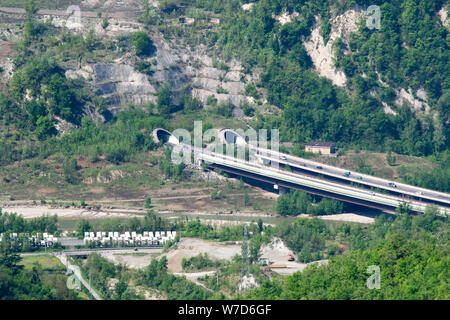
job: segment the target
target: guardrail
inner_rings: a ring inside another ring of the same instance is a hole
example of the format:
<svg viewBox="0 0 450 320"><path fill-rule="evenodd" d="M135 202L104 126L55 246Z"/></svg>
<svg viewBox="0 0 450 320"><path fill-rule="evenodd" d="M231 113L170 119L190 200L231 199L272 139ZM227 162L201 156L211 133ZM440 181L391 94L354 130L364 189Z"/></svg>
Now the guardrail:
<svg viewBox="0 0 450 320"><path fill-rule="evenodd" d="M220 154L210 152L202 149L192 148L199 158L207 162L220 164L256 174L265 176L309 187L358 199L370 202L377 203L388 206L397 207L402 203L408 203L413 211L421 212L425 211L426 206L414 201L408 201L392 196L385 195L377 193L368 193L359 189L322 181L308 177L275 169L268 167L264 167L235 158ZM438 208L441 215L446 216L449 214L446 209Z"/></svg>
<svg viewBox="0 0 450 320"><path fill-rule="evenodd" d="M364 185L412 196L430 200L438 202L450 204L447 200L436 196L423 194L417 194L417 192L428 193L433 193L442 196L448 196L447 194L437 191L418 187L396 182L397 186L402 187L412 188L416 191L413 192L405 190L399 190L399 188L388 187L389 181L381 178L352 171L352 176L359 176L363 177L363 180L359 180L355 178L343 176L343 173L348 170L316 162L306 159L295 157L280 153L276 153L270 150L258 148L256 148L259 157L272 161L276 161L283 164L293 167L323 175L337 178L351 182L355 182ZM318 166L322 166L323 168L342 171L340 175L315 168ZM288 161L289 159L305 163L310 165L313 167L307 167L294 163ZM364 178L374 180L380 183L380 185L364 180ZM281 156L285 156L287 160L280 159ZM273 157L272 154L277 154L277 157Z"/></svg>

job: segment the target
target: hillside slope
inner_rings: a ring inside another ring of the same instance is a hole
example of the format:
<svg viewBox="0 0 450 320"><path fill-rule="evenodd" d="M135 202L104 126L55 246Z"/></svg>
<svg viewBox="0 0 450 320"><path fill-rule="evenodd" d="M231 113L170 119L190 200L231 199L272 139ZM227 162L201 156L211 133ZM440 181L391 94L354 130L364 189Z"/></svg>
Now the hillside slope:
<svg viewBox="0 0 450 320"><path fill-rule="evenodd" d="M146 151L151 144L148 132L154 124L192 129L193 120L204 120L208 126L219 123L280 130L281 141L291 143L293 152L298 154L305 143L311 140L334 140L339 148L389 152L413 156L429 156L436 164L431 171L420 172L420 178L411 179L420 185L425 179L427 187L442 186L441 180L449 177L448 157L450 140L450 129L447 7L444 1L380 1L378 5L381 13L380 29L368 29L365 22L368 3L364 1L259 1L242 3L236 0L170 1L80 1L73 3L80 6L80 23L66 12L68 3L62 1L59 6L47 1L34 1L35 7L24 8L26 2L0 1L0 89L5 92L0 98L1 163L9 164L38 156L45 158L55 152L74 155L96 154L119 163L136 152ZM135 108L142 111L147 124L134 128L138 138L127 137L137 145L124 146L110 130L118 130L119 112ZM96 139L75 132L71 128L90 129L82 118L86 116L104 123L113 147L101 146L94 147ZM74 135L64 139L73 147L62 146L61 135L69 132ZM75 147L81 143L89 145L90 150ZM53 146L44 152L43 145Z"/></svg>

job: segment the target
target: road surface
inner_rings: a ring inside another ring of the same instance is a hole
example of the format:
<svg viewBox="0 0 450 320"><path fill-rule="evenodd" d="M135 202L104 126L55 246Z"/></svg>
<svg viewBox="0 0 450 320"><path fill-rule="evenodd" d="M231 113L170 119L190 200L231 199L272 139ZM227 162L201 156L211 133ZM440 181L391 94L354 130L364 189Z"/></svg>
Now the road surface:
<svg viewBox="0 0 450 320"><path fill-rule="evenodd" d="M352 171L349 177L344 176L344 173L349 170L332 166L282 153L273 152L267 149L260 149L259 147L258 151L261 157L269 160L274 161L304 170L310 171L315 173L338 178L351 182L358 183L373 187L405 194L411 196L443 202L450 206L450 194L396 182L396 188L389 186L390 181L388 180ZM359 175L362 179L356 179ZM316 168L318 167L322 167L322 169Z"/></svg>
<svg viewBox="0 0 450 320"><path fill-rule="evenodd" d="M54 256L58 258L61 262L62 263L67 266L68 269L72 270L75 276L88 290L93 297L97 300L102 300L102 299L98 293L93 289L87 281L83 279L81 272L78 266L71 264L66 254L54 254Z"/></svg>
<svg viewBox="0 0 450 320"><path fill-rule="evenodd" d="M211 152L201 148L192 147L185 144L181 144L177 147L188 152L192 150L198 158L211 164L217 164L223 167L232 168L241 172L246 172L257 176L264 177L271 181L281 181L306 187L324 191L329 193L360 200L358 203L371 203L379 207L387 210L386 206L392 208L398 207L401 202L408 202L413 210L419 212L424 212L427 204L423 202L416 200L405 199L401 196L389 195L382 193L378 193L346 184L304 175L297 172L292 172L264 165L255 161L250 162L229 156ZM281 154L279 161L293 164L299 158ZM446 216L450 210L450 206L438 207L441 214ZM333 170L340 170L345 173L345 170L333 167ZM325 169L314 168L320 172ZM274 158L274 154L269 154L269 157ZM319 163L324 168L329 167ZM397 188L391 188L398 192ZM384 181L383 179L375 178Z"/></svg>
<svg viewBox="0 0 450 320"><path fill-rule="evenodd" d="M79 267L75 265L71 264L67 256L70 255L87 255L95 252L120 254L127 253L135 253L134 247L129 249L110 249L88 250L78 250L61 252L47 253L43 252L35 253L28 253L20 254L21 257L34 256L48 255L52 255L59 259L63 265L67 266L68 269L72 270L76 278L86 287L93 297L97 300L102 300L101 296L95 291L93 287L89 285L88 281L83 278ZM163 248L140 248L138 252L153 253L161 253Z"/></svg>

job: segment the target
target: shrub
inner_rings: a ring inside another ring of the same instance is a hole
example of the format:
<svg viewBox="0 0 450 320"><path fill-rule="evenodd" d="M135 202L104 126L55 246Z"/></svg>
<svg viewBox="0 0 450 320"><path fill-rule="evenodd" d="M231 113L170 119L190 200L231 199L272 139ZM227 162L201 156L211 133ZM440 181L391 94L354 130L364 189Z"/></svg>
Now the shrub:
<svg viewBox="0 0 450 320"><path fill-rule="evenodd" d="M153 44L153 42L145 31L139 31L134 33L133 33L131 38L132 40L132 44L134 45L136 54L138 56L151 56L156 51L156 47Z"/></svg>

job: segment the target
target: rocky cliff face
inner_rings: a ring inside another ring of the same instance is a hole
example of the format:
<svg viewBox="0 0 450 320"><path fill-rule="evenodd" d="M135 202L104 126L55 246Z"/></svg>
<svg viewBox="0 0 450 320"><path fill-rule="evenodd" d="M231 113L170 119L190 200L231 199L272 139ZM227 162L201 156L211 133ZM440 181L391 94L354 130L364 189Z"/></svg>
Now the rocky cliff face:
<svg viewBox="0 0 450 320"><path fill-rule="evenodd" d="M328 42L325 44L320 31L321 22L319 16L316 16L316 22L311 32L310 36L303 40L304 46L312 60L314 69L318 74L331 80L334 85L341 87L345 87L347 80L345 73L342 70L336 69L334 61L334 43L339 38L348 45L348 41L351 33L358 31L358 24L360 20L366 16L366 12L360 8L354 8L334 17L330 19L331 29ZM385 113L397 114L392 108L405 104L409 106L414 113L419 114L423 113L427 114L430 110L427 100L427 94L423 88L414 93L411 88L394 88L396 98L393 105L389 106L386 102L382 101ZM438 14L444 26L447 22L446 11L444 7ZM380 75L379 81L382 86L387 87L388 85L382 81ZM371 94L376 97L376 92ZM367 76L362 73L362 77Z"/></svg>
<svg viewBox="0 0 450 320"><path fill-rule="evenodd" d="M150 33L151 37L157 50L154 56L145 60L152 63L152 71L149 75L138 72L135 67L136 58L132 52L128 52L116 59L101 59L93 63L82 62L77 69L68 70L66 76L71 78L82 77L87 80L98 94L104 97L110 110L114 112L129 104L143 105L156 101L156 92L161 84L169 83L175 92L190 92L205 104L210 96L214 96L219 103L229 101L237 106L244 101L255 103L254 98L245 95L245 87L247 83L255 82L259 79L257 73L245 74L239 61L233 60L219 66L215 64L208 48L202 45L194 47L188 46L180 39L169 41L159 33ZM73 17L69 17L66 10L44 10L38 15L42 21L49 20L56 27L65 26L75 32L86 36L90 30L94 30L95 36L106 41L113 40L118 36L126 36L145 28L137 19L144 7L141 0L85 0L80 3L81 13L81 23L73 23ZM321 23L318 17L309 37L303 39L303 43L313 63L314 70L320 75L329 79L337 86L344 87L347 80L345 74L334 66L333 44L339 37L346 43L350 33L357 31L357 23L365 14L364 10L356 8L330 19L331 29L328 42L324 43L320 30ZM24 22L24 14L13 10L5 13L0 10L0 89L9 79L14 71L11 58L12 44L18 40L22 31L17 22ZM396 104L384 109L389 113L395 113L390 107L407 103L416 111L428 112L426 93L417 98L403 88L395 88L397 95ZM298 18L298 13L289 14L285 13L273 17L282 24L289 23ZM104 29L103 18L98 13L108 12L108 24ZM442 23L446 24L447 19L443 8L439 13ZM151 6L156 6L158 1L150 1ZM252 5L248 4L244 9L249 11ZM264 92L260 92L264 103Z"/></svg>
<svg viewBox="0 0 450 320"><path fill-rule="evenodd" d="M316 18L316 23L310 35L303 43L314 65L314 69L318 74L331 80L336 86L345 86L346 80L347 80L344 72L335 69L333 58L334 58L334 53L333 44L338 38L342 38L346 42L350 34L357 31L357 22L366 14L361 10L350 10L331 19L331 30L328 42L325 44L322 36L320 33L320 20L318 16Z"/></svg>
<svg viewBox="0 0 450 320"><path fill-rule="evenodd" d="M212 59L200 48L191 49L187 48L179 49L171 47L161 36L157 37L153 36L154 43L157 48L156 56L149 59L157 61L152 75L148 75L135 71L131 57L124 57L112 63L99 63L86 65L77 70L68 70L65 75L71 78L82 77L89 81L99 94L105 98L109 106L114 107L131 103L137 105L143 105L156 100L156 92L161 83L169 83L175 91L190 90L193 96L206 103L208 97L214 95L219 102L224 102L230 100L233 104L238 106L242 101L246 100L253 104L254 99L243 94L246 82L257 80L252 75L243 75L241 64L235 60L227 63L228 70L226 71L213 67ZM227 93L217 93L217 89L220 85Z"/></svg>
<svg viewBox="0 0 450 320"><path fill-rule="evenodd" d="M209 96L214 95L218 102L230 101L237 106L244 100L253 103L254 99L244 94L245 85L249 82L257 81L257 76L244 74L241 63L235 60L226 63L226 68L222 65L221 69L214 67L213 58L209 56L207 48L203 46L193 47L186 46L182 43L176 44L167 40L160 34L149 34L157 50L154 56L145 60L152 63L152 75L147 75L136 71L134 67L135 59L132 54L128 53L111 63L105 63L101 62L82 66L77 70L68 70L66 74L70 78L82 77L89 81L99 94L105 98L109 106L114 108L131 103L137 105L142 105L150 102L154 102L156 98L155 94L160 85L168 82L175 91L188 91L205 104ZM125 35L143 29L143 25L135 24L135 28L128 30L116 28L110 26L105 30L96 35L108 39L118 35ZM95 27L98 23L91 21L87 26ZM81 29L76 31L87 34L88 30ZM117 21L117 26L121 25L122 21ZM219 86L224 89L218 93ZM58 25L62 22L57 20Z"/></svg>
<svg viewBox="0 0 450 320"><path fill-rule="evenodd" d="M6 84L12 76L14 67L13 64L11 57L13 49L11 43L10 43L0 40L0 92L6 90Z"/></svg>
<svg viewBox="0 0 450 320"><path fill-rule="evenodd" d="M144 105L156 101L156 92L162 83L169 83L175 92L190 92L205 104L209 96L214 95L218 102L230 101L237 106L244 100L254 102L253 97L248 97L243 93L246 83L256 81L258 77L243 74L241 64L234 60L226 63L226 68L222 65L220 69L214 66L213 58L209 55L208 48L203 46L193 47L187 46L183 43L183 39L178 39L177 43L165 39L162 34L152 33L150 35L157 49L155 55L145 60L152 63L152 73L148 75L137 71L135 67L136 58L132 52L128 52L116 60L100 60L94 63L87 63L83 60L76 69L67 70L66 76L70 78L83 77L98 94L104 97L110 110L114 113L129 104ZM38 17L41 21L50 21L56 27L60 28L64 26L75 33L82 34L85 38L91 29L97 37L106 41L113 40L118 36L127 36L137 31L144 30L144 26L136 20L144 8L141 0L84 0L79 5L81 9L80 18L78 22L63 9L55 10L41 10ZM13 9L6 12L0 12L5 23L0 23L1 36L6 40L0 43L0 71L1 83L6 84L13 72L9 48L20 38L21 30L8 30L10 25L25 19L23 9ZM102 25L103 19L97 12L107 13L108 24L106 28ZM150 1L150 5L156 6L158 1Z"/></svg>
<svg viewBox="0 0 450 320"><path fill-rule="evenodd" d="M255 80L252 76L247 75L247 76L242 73L242 66L238 61L234 60L228 63L228 71L224 71L213 67L211 58L204 54L196 56L203 61L203 66L197 69L190 67L187 69L192 81L194 88L192 91L193 95L205 103L209 95L214 95L220 103L229 100L235 105L239 105L242 101L246 100L251 103L255 101L252 97L247 97L243 94L245 87L245 83ZM217 89L220 85L227 93L217 93Z"/></svg>
<svg viewBox="0 0 450 320"><path fill-rule="evenodd" d="M92 66L92 84L97 88L97 93L105 98L108 105L115 106L131 103L138 105L141 105L155 100L154 94L156 90L149 82L148 77L144 74L135 71L133 67L125 64L111 63L98 63L93 65Z"/></svg>

